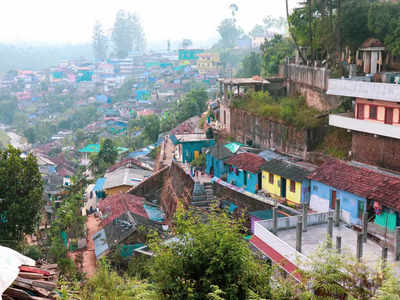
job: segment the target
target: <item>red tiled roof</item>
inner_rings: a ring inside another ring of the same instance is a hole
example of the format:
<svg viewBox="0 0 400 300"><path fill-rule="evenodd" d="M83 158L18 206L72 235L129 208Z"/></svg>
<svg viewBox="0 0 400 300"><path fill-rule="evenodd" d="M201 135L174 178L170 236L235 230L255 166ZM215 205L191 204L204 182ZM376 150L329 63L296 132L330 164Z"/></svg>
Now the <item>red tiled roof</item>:
<svg viewBox="0 0 400 300"><path fill-rule="evenodd" d="M262 252L268 257L275 263L277 264L287 272L293 276L294 276L296 280L301 281L301 275L298 271L298 267L292 263L282 255L263 241L261 239L254 235L250 240L250 241L256 248Z"/></svg>
<svg viewBox="0 0 400 300"><path fill-rule="evenodd" d="M309 175L308 178L328 185L334 188L348 192L365 198L370 200L374 200L380 202L385 206L400 211L400 178L365 168L351 165L343 161L332 159L327 161L316 170Z"/></svg>
<svg viewBox="0 0 400 300"><path fill-rule="evenodd" d="M145 210L143 204L144 198L130 194L123 193L110 196L99 202L97 206L104 216L108 216L101 221L100 225L102 228L123 214L124 212L129 211L134 214L148 218L147 212Z"/></svg>
<svg viewBox="0 0 400 300"><path fill-rule="evenodd" d="M241 169L251 172L255 174L259 172L260 168L266 163L266 160L261 157L257 155L252 153L244 152L231 157L225 161L225 164L234 166Z"/></svg>

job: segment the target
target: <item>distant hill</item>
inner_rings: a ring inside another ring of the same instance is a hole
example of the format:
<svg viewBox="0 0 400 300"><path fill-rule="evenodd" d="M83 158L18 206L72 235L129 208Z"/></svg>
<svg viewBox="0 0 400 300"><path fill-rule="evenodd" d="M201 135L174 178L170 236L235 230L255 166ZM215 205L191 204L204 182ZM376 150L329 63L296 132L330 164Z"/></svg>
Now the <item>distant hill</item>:
<svg viewBox="0 0 400 300"><path fill-rule="evenodd" d="M17 44L0 44L0 73L9 71L7 70L24 69L30 69L37 70L49 67L58 63L63 60L71 59L84 58L92 59L92 49L90 44L79 44L71 45L73 44L57 45L39 45Z"/></svg>

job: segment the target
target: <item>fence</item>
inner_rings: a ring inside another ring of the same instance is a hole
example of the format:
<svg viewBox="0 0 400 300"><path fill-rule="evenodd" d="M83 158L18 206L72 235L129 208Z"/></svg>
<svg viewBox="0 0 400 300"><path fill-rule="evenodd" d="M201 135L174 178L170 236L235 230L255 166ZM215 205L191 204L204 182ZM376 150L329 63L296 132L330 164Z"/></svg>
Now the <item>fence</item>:
<svg viewBox="0 0 400 300"><path fill-rule="evenodd" d="M295 228L297 224L298 216L289 216L291 217L286 217L278 218L277 223L277 229L279 230L283 230L293 228ZM329 213L317 213L313 214L307 215L307 226L317 225L322 224L324 224L328 222L328 217ZM269 230L273 230L273 220L266 220L257 222L258 223L264 227Z"/></svg>

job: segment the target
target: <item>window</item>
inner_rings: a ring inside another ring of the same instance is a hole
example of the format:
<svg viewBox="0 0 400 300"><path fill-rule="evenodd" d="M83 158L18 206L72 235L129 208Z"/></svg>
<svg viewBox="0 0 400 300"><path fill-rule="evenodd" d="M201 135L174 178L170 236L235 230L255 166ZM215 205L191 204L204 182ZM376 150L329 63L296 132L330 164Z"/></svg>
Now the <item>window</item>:
<svg viewBox="0 0 400 300"><path fill-rule="evenodd" d="M269 173L269 182L270 184L274 184L274 175L271 173Z"/></svg>
<svg viewBox="0 0 400 300"><path fill-rule="evenodd" d="M295 193L296 191L296 182L292 180L290 182L290 192Z"/></svg>
<svg viewBox="0 0 400 300"><path fill-rule="evenodd" d="M369 118L375 120L377 120L377 106L375 105L370 105L369 108Z"/></svg>

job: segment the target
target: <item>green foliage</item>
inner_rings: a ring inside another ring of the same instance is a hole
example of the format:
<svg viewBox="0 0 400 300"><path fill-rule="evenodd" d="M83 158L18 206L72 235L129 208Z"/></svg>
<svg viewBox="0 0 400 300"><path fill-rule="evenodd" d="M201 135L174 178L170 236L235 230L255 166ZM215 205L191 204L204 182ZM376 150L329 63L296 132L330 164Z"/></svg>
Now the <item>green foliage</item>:
<svg viewBox="0 0 400 300"><path fill-rule="evenodd" d="M347 132L347 130L330 126L321 144L315 149L320 152L337 158L346 160L349 156L348 155L351 150L352 144L352 134Z"/></svg>
<svg viewBox="0 0 400 300"><path fill-rule="evenodd" d="M116 161L118 156L118 151L116 146L112 140L108 138L108 139L104 140L101 144L100 152L97 154L93 154L91 158L91 163L90 167L93 172L97 175L103 174L109 166L113 165Z"/></svg>
<svg viewBox="0 0 400 300"><path fill-rule="evenodd" d="M10 141L10 139L6 132L2 130L0 130L0 149L8 148L7 147Z"/></svg>
<svg viewBox="0 0 400 300"><path fill-rule="evenodd" d="M22 240L25 234L33 234L35 227L39 222L41 210L44 204L42 199L43 187L41 177L36 159L31 153L25 158L21 158L21 151L9 145L7 149L0 151L0 186L7 187L0 189L0 212L6 216L0 227L0 239L3 245L14 247Z"/></svg>
<svg viewBox="0 0 400 300"><path fill-rule="evenodd" d="M294 126L298 128L314 128L320 126L323 120L317 118L319 112L315 109L308 107L303 97L298 98L288 97L277 100L272 98L268 93L258 92L255 92L233 100L232 105L235 108L242 109L262 117L268 118L277 121L284 121L285 124Z"/></svg>
<svg viewBox="0 0 400 300"><path fill-rule="evenodd" d="M112 271L108 263L104 260L100 260L97 271L94 276L90 279L80 291L78 299L82 300L87 299L97 300L108 299L131 300L155 300L160 299L151 285L145 282L141 282L135 279L131 279L126 277L122 277L114 271Z"/></svg>
<svg viewBox="0 0 400 300"><path fill-rule="evenodd" d="M275 35L273 39L264 41L266 42L261 46L262 57L261 58L262 68L262 72L263 76L274 75L278 74L279 70L279 65L282 64L287 57L293 57L294 55L295 46L292 40L288 38L284 38L283 36L279 35Z"/></svg>
<svg viewBox="0 0 400 300"><path fill-rule="evenodd" d="M151 159L155 160L159 155L161 150L160 146L158 147L153 148L149 154L148 155Z"/></svg>
<svg viewBox="0 0 400 300"><path fill-rule="evenodd" d="M140 22L139 18L134 14L121 10L117 12L111 38L114 44L115 56L121 59L126 58L132 50L139 51L144 50L145 44L145 39L143 29Z"/></svg>
<svg viewBox="0 0 400 300"><path fill-rule="evenodd" d="M23 254L24 255L29 257L35 260L36 261L42 258L42 252L40 248L38 246L34 245L29 245L25 247L22 252Z"/></svg>
<svg viewBox="0 0 400 300"><path fill-rule="evenodd" d="M116 90L114 99L116 102L125 101L132 97L133 93L133 89L136 82L136 80L132 78L127 79L129 80L125 80L121 87Z"/></svg>
<svg viewBox="0 0 400 300"><path fill-rule="evenodd" d="M160 133L160 120L158 116L154 115L149 115L151 116L146 116L141 118L141 122L143 122L143 135L146 140L149 144L155 143L157 140Z"/></svg>
<svg viewBox="0 0 400 300"><path fill-rule="evenodd" d="M261 57L258 53L254 52L251 52L250 55L246 56L241 63L240 69L236 75L236 77L247 78L248 78L252 77L256 75L260 75L261 71Z"/></svg>
<svg viewBox="0 0 400 300"><path fill-rule="evenodd" d="M202 153L203 154L201 154L195 159L191 162L191 165L194 167L198 167L204 169L206 165L206 155Z"/></svg>
<svg viewBox="0 0 400 300"><path fill-rule="evenodd" d="M220 38L219 45L223 48L234 48L234 45L235 47L237 41L241 35L243 31L239 28L237 27L234 19L232 18L227 18L222 21L218 27L217 31L220 35L221 39Z"/></svg>
<svg viewBox="0 0 400 300"><path fill-rule="evenodd" d="M207 223L203 223L193 211L184 212L181 206L176 213L174 224L177 241L166 244L161 242L158 238L153 238L150 243L155 255L150 270L153 282L163 299L208 299L217 299L221 297L225 299L250 299L251 290L261 297L268 297L270 288L269 284L270 272L267 266L254 258L242 235L243 225L243 220L235 221L224 212L213 208L209 214Z"/></svg>
<svg viewBox="0 0 400 300"><path fill-rule="evenodd" d="M13 122L15 114L17 111L17 101L15 98L3 97L0 100L1 109L0 112L0 123L3 123L9 125Z"/></svg>

